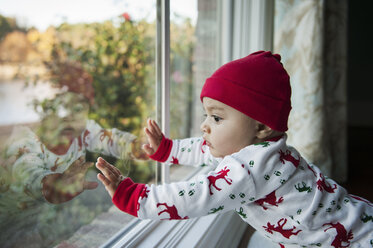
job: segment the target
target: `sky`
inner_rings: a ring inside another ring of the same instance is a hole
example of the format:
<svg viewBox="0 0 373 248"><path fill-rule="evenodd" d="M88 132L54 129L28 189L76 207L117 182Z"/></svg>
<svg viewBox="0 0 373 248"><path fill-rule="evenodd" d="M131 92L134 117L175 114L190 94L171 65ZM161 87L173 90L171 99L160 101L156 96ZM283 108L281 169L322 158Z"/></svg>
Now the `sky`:
<svg viewBox="0 0 373 248"><path fill-rule="evenodd" d="M23 27L29 27L34 26L40 31L44 31L51 25L58 25L64 22L72 23L76 23L85 22L83 23L98 22L114 18L127 11L134 20L145 18L154 20L156 12L155 7L156 0L0 0L0 14L7 17L15 17L19 25ZM170 0L171 12L182 16L191 17L195 24L197 15L197 0Z"/></svg>

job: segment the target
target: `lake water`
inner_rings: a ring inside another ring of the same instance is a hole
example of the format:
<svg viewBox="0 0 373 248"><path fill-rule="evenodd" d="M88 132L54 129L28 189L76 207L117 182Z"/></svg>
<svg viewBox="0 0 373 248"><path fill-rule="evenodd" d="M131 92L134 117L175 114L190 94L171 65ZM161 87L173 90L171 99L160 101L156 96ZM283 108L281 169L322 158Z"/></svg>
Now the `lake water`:
<svg viewBox="0 0 373 248"><path fill-rule="evenodd" d="M20 80L16 80L12 81L0 82L0 125L7 125L27 123L35 122L39 121L39 117L34 110L31 102L35 99L41 100L47 98L52 98L56 94L58 90L51 87L49 83L37 83L36 85L30 84L30 86L25 87L25 82Z"/></svg>

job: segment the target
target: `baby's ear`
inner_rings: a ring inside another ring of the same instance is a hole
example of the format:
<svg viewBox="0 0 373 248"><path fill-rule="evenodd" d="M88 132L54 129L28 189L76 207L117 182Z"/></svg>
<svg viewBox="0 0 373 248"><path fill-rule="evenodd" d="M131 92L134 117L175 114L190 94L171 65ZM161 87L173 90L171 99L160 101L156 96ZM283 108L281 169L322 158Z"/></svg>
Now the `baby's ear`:
<svg viewBox="0 0 373 248"><path fill-rule="evenodd" d="M270 137L275 131L266 125L259 122L257 122L257 132L256 136L258 139L262 139L264 140Z"/></svg>

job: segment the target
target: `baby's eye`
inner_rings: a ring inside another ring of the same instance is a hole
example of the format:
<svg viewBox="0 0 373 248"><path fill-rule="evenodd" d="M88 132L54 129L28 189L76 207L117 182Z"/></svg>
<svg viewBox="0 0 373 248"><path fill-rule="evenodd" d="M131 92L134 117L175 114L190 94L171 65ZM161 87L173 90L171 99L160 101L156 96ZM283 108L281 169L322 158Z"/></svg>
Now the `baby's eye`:
<svg viewBox="0 0 373 248"><path fill-rule="evenodd" d="M212 115L212 119L213 118L215 122L218 122L222 120L222 118L218 116L214 115Z"/></svg>

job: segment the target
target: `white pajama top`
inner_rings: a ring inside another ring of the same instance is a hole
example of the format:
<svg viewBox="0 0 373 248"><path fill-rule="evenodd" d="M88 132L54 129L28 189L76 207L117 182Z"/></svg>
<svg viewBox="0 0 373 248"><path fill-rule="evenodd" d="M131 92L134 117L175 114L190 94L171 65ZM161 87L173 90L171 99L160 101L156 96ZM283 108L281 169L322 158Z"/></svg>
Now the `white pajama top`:
<svg viewBox="0 0 373 248"><path fill-rule="evenodd" d="M345 189L332 180L324 176L317 167L306 162L296 150L286 144L286 135L278 139L248 146L238 152L223 158L214 158L210 153L205 141L201 138L192 138L172 141L164 138L156 153L151 158L170 164L178 164L196 166L213 166L214 170L205 175L200 175L189 181L161 185L157 186L153 185L137 184L128 178L121 182L113 197L114 204L120 209L142 219L187 219L234 210L246 222L258 231L283 247L373 247L373 204L364 199L348 194Z"/></svg>

